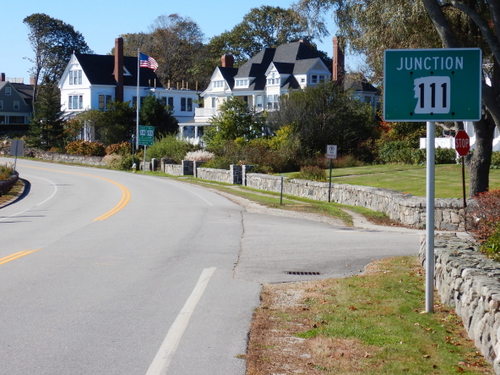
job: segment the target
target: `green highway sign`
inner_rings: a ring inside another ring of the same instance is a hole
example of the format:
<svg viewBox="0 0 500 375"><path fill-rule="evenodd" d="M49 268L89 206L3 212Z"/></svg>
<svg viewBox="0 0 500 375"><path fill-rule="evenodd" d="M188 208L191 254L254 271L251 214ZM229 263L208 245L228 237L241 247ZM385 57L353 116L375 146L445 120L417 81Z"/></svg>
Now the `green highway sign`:
<svg viewBox="0 0 500 375"><path fill-rule="evenodd" d="M154 132L155 128L156 127L152 126L139 125L139 129L138 142L139 145L149 146L153 145L154 139Z"/></svg>
<svg viewBox="0 0 500 375"><path fill-rule="evenodd" d="M477 48L466 48L464 49L440 49L386 50L384 58L384 94L383 109L385 121L417 122L430 121L478 121L481 117L481 93L482 59L481 50Z"/></svg>

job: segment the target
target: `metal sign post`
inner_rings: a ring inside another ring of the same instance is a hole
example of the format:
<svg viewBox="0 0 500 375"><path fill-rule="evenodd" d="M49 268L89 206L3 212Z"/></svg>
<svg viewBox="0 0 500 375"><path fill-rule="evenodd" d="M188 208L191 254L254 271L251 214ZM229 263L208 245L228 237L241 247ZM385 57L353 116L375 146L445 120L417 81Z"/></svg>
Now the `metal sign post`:
<svg viewBox="0 0 500 375"><path fill-rule="evenodd" d="M384 120L390 122L426 122L427 128L426 156L427 154L426 191L426 304L426 312L433 312L434 276L434 235L435 219L434 215L435 201L435 121L478 121L481 117L481 86L482 64L481 50L477 48L462 49L440 49L386 50L384 57Z"/></svg>
<svg viewBox="0 0 500 375"><path fill-rule="evenodd" d="M465 156L469 153L470 149L470 139L467 133L463 130L459 130L455 136L455 149L461 158L462 172L462 180L463 200L463 204L464 210L467 205L466 198L465 175Z"/></svg>
<svg viewBox="0 0 500 375"><path fill-rule="evenodd" d="M328 202L331 202L331 196L332 176L332 171L333 165L332 160L337 158L337 145L327 145L326 156L329 160L329 181L328 198Z"/></svg>
<svg viewBox="0 0 500 375"><path fill-rule="evenodd" d="M10 152L12 156L15 156L14 169L15 170L16 170L17 164L17 160L18 156L24 156L24 144L25 144L23 140L12 140L11 143L11 148Z"/></svg>
<svg viewBox="0 0 500 375"><path fill-rule="evenodd" d="M434 232L435 220L434 216L435 196L435 122L427 122L426 125L427 130L426 149L426 233L426 256L425 260L426 280L426 297L425 304L426 312L433 313L434 285Z"/></svg>

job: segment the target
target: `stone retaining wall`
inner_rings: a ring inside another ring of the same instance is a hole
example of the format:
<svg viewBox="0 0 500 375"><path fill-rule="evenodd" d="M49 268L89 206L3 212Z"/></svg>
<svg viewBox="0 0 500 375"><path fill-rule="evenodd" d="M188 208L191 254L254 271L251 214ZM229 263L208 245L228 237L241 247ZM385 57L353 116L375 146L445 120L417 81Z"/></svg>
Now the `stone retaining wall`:
<svg viewBox="0 0 500 375"><path fill-rule="evenodd" d="M488 259L476 250L473 242L459 238L454 234L442 234L435 237L435 284L442 302L455 308L456 312L461 318L469 336L483 355L493 366L496 374L500 375L500 270L499 263ZM425 262L425 238L420 250L420 258Z"/></svg>
<svg viewBox="0 0 500 375"><path fill-rule="evenodd" d="M31 156L39 159L58 162L73 163L80 164L84 164L96 166L106 166L105 162L103 161L103 157L91 156L75 155L63 154L50 152L46 152L38 150L31 150L25 154L28 156Z"/></svg>
<svg viewBox="0 0 500 375"><path fill-rule="evenodd" d="M390 190L370 187L341 184L332 184L331 201L342 204L364 207L376 211L384 213L393 220L412 227L421 229L425 227L426 202L424 197L418 197ZM464 211L461 199L435 199L435 216L436 230L464 230ZM284 178L283 191L286 194L322 201L328 201L328 183ZM247 173L244 177L246 186L267 191L280 192L281 186L281 177L261 174Z"/></svg>
<svg viewBox="0 0 500 375"><path fill-rule="evenodd" d="M196 172L197 177L201 179L219 182L227 183L232 184L233 180L230 170L226 170L210 168L197 168L197 174Z"/></svg>
<svg viewBox="0 0 500 375"><path fill-rule="evenodd" d="M167 174L175 176L182 176L183 174L183 166L179 164L165 164L164 167L164 172Z"/></svg>

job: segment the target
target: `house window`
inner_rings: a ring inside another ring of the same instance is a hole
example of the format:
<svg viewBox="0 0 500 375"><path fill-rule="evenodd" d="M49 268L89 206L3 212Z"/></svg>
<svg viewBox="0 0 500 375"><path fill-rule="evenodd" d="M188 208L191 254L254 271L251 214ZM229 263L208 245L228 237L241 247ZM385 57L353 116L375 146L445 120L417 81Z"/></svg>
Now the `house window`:
<svg viewBox="0 0 500 375"><path fill-rule="evenodd" d="M170 111L173 111L174 109L174 97L168 97L167 101L167 105L168 105Z"/></svg>
<svg viewBox="0 0 500 375"><path fill-rule="evenodd" d="M267 109L270 110L274 110L279 109L279 95L268 95L267 98Z"/></svg>
<svg viewBox="0 0 500 375"><path fill-rule="evenodd" d="M5 90L4 92L5 96L11 96L12 92L12 88L8 86L4 88L6 89Z"/></svg>
<svg viewBox="0 0 500 375"><path fill-rule="evenodd" d="M262 109L263 107L263 96L261 95L257 95L255 100L256 104L256 108L258 109Z"/></svg>
<svg viewBox="0 0 500 375"><path fill-rule="evenodd" d="M19 111L20 109L20 101L16 100L14 100L13 103L13 110L15 111Z"/></svg>
<svg viewBox="0 0 500 375"><path fill-rule="evenodd" d="M213 81L212 86L213 84L213 88L223 88L224 86L224 82L223 80L219 80L217 81Z"/></svg>
<svg viewBox="0 0 500 375"><path fill-rule="evenodd" d="M3 110L3 100L0 100L0 110Z"/></svg>
<svg viewBox="0 0 500 375"><path fill-rule="evenodd" d="M211 108L216 108L217 102L217 101L216 97L211 97Z"/></svg>
<svg viewBox="0 0 500 375"><path fill-rule="evenodd" d="M193 102L192 98L187 98L187 110L188 112L192 112L193 108Z"/></svg>
<svg viewBox="0 0 500 375"><path fill-rule="evenodd" d="M23 116L10 116L9 119L9 123L12 124L25 124L25 117Z"/></svg>
<svg viewBox="0 0 500 375"><path fill-rule="evenodd" d="M137 96L133 96L132 101L133 108L134 107L138 106L137 105ZM141 96L140 102L141 108L144 102L145 97L143 96Z"/></svg>
<svg viewBox="0 0 500 375"><path fill-rule="evenodd" d="M318 76L316 75L311 75L311 83L314 84L318 83Z"/></svg>
<svg viewBox="0 0 500 375"><path fill-rule="evenodd" d="M319 82L321 83L325 82L326 78L324 75L320 75L319 78Z"/></svg>
<svg viewBox="0 0 500 375"><path fill-rule="evenodd" d="M83 96L81 95L70 95L69 97L68 104L68 108L71 110L83 109Z"/></svg>
<svg viewBox="0 0 500 375"><path fill-rule="evenodd" d="M160 104L164 107L168 106L167 105L167 97L162 97L158 99Z"/></svg>
<svg viewBox="0 0 500 375"><path fill-rule="evenodd" d="M107 110L109 109L112 99L111 95L99 95L98 98L98 109L102 111Z"/></svg>
<svg viewBox="0 0 500 375"><path fill-rule="evenodd" d="M236 87L246 87L248 86L248 82L250 82L246 79L237 79L235 83L236 85Z"/></svg>
<svg viewBox="0 0 500 375"><path fill-rule="evenodd" d="M0 116L0 125L6 124L5 123L5 116Z"/></svg>
<svg viewBox="0 0 500 375"><path fill-rule="evenodd" d="M81 85L82 83L82 70L71 70L73 71L69 71L69 85Z"/></svg>

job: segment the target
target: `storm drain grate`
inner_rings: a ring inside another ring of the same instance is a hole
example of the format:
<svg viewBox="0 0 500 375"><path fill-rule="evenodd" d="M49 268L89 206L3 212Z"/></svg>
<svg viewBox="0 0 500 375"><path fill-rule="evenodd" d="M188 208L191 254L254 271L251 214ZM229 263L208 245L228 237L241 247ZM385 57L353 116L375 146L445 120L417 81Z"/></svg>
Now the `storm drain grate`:
<svg viewBox="0 0 500 375"><path fill-rule="evenodd" d="M321 275L320 274L320 272L314 271L286 271L285 273L288 275L309 276Z"/></svg>

